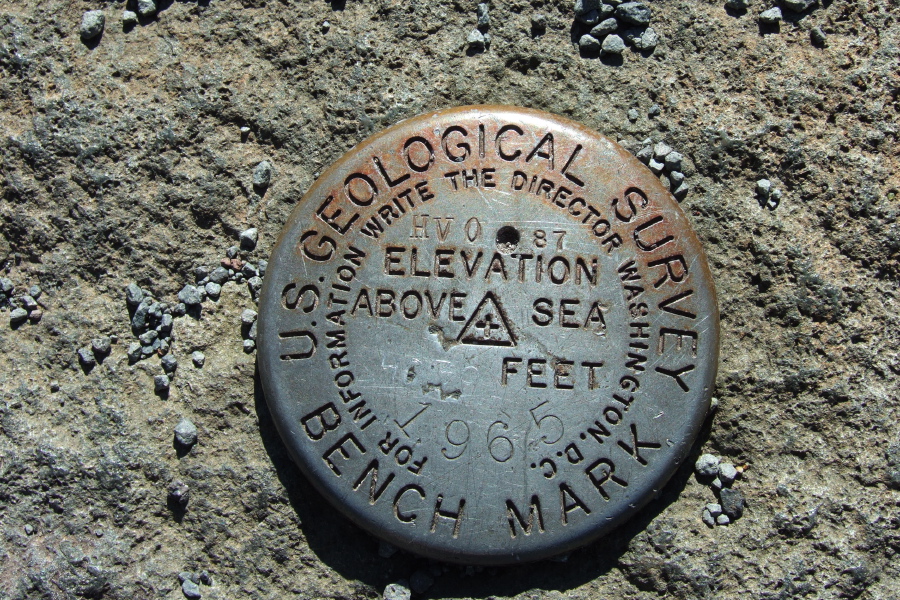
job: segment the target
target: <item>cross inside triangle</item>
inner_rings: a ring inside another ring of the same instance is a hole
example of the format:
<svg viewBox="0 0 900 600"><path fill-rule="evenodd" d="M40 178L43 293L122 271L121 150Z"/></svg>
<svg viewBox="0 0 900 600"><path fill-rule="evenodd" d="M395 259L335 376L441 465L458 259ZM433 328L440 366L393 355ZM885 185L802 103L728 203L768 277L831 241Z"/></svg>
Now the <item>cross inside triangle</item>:
<svg viewBox="0 0 900 600"><path fill-rule="evenodd" d="M516 346L516 341L501 305L499 301L492 292L487 292L465 325L458 337L458 341L463 344L502 346Z"/></svg>

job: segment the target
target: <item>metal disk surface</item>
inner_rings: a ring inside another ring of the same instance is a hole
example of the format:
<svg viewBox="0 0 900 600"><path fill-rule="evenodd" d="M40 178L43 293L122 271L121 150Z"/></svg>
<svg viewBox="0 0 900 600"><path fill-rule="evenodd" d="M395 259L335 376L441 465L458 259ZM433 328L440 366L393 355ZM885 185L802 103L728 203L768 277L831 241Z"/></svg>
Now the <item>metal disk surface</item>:
<svg viewBox="0 0 900 600"><path fill-rule="evenodd" d="M564 552L607 533L655 496L687 454L707 412L718 359L718 311L713 283L700 245L681 209L652 173L616 143L571 121L550 114L510 107L476 106L431 113L401 123L357 145L318 179L291 215L271 257L262 294L259 325L259 363L265 395L284 441L304 473L333 504L372 533L410 551L454 562L496 564L533 560Z"/></svg>

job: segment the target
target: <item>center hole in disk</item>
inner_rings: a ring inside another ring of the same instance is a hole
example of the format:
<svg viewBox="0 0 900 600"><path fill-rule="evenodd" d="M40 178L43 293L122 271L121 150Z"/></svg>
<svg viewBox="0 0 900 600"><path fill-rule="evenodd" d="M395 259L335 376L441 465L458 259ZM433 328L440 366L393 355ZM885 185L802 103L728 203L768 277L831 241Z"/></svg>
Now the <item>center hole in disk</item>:
<svg viewBox="0 0 900 600"><path fill-rule="evenodd" d="M520 240L520 233L515 227L509 226L503 226L497 231L496 238L496 244L499 251L505 253L510 253L515 250Z"/></svg>

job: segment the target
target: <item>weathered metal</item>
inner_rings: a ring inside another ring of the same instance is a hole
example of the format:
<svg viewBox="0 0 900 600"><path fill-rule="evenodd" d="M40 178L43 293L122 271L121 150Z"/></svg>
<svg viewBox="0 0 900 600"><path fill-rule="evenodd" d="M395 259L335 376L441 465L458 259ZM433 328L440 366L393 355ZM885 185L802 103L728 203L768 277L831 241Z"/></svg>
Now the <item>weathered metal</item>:
<svg viewBox="0 0 900 600"><path fill-rule="evenodd" d="M266 398L287 447L305 474L330 501L367 530L407 550L449 561L494 564L532 560L564 552L609 532L654 497L686 456L708 410L718 358L718 315L714 286L700 245L679 205L646 167L614 142L578 124L550 114L510 107L475 106L430 113L403 122L355 146L318 179L291 215L271 257L260 304L259 363Z"/></svg>

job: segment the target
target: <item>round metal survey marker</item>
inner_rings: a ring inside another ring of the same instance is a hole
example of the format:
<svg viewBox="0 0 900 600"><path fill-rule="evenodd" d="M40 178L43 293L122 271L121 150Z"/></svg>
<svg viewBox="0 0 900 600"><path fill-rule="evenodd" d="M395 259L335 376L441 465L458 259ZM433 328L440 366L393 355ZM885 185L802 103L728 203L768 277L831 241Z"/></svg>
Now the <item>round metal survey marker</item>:
<svg viewBox="0 0 900 600"><path fill-rule="evenodd" d="M686 456L707 413L718 360L718 312L714 285L701 247L679 205L645 166L614 142L578 124L550 114L512 107L474 106L429 113L402 122L362 142L329 168L304 195L286 224L269 263L260 303L258 360L266 398L284 442L306 476L336 506L365 529L406 550L443 560L473 564L503 564L534 560L564 552L609 532L654 497Z"/></svg>

